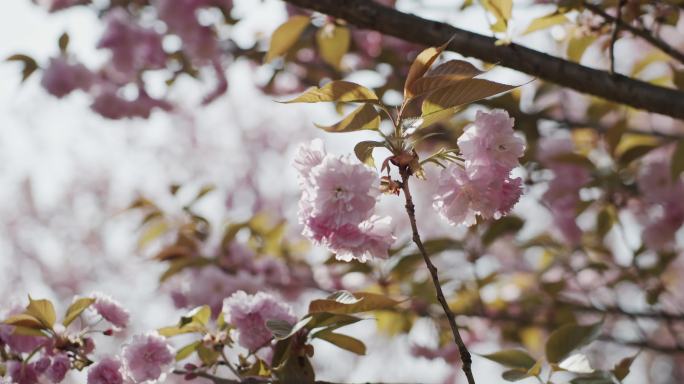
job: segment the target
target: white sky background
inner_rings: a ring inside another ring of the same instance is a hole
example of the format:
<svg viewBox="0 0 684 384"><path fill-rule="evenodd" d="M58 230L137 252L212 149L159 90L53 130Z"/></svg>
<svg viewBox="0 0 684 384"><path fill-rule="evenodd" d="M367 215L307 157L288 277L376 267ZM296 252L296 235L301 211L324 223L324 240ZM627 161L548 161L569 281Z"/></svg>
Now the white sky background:
<svg viewBox="0 0 684 384"><path fill-rule="evenodd" d="M40 73L34 74L26 84L20 85L20 65L1 63L0 68L0 214L0 303L23 302L27 293L62 300L45 284L46 274L68 293L71 280L84 276L89 279L77 289L84 295L96 290L110 294L131 308L134 332L139 332L175 322L178 316L166 294L159 294L156 280L162 266L145 260L135 250L135 222L129 217L117 214L139 191L158 197L171 208L174 202L163 197L169 184L179 182L197 186L207 182L230 187L233 169L250 166L242 162L239 130L245 128L270 129L276 135L299 138L321 136L310 123L335 120L330 111L314 107L296 107L274 103L251 86L251 76L246 66L238 64L231 69L229 94L205 109L197 109L198 100L212 84L183 80L176 85L171 97L180 102L180 111L170 115L157 113L149 120L109 121L89 111L89 98L77 92L60 101L44 92L39 84ZM27 0L0 0L0 59L15 53L27 53L42 63L57 52L57 37L66 30L71 35L70 50L88 65L95 66L106 58L94 48L103 26L90 11L77 9L50 15ZM387 382L437 382L449 371L443 362L432 363L409 356L404 338L393 340L374 338L375 327L369 321L345 329L365 341L369 348L368 356L359 358L319 342L314 362L323 370L319 378L352 382L377 380ZM247 41L257 30L267 35L281 22L280 1L267 1L251 19L242 22L235 39ZM454 24L468 27L487 34L484 12L477 8L455 16ZM475 357L474 370L483 383L499 382L499 366ZM41 225L25 221L19 214L26 210L26 180L30 181L33 202L43 218ZM79 236L91 230L107 232L103 242L94 248L103 250L104 254L90 254ZM325 138L335 153L350 152L354 142L365 134L351 134L331 140L328 134ZM221 197L210 198L207 213L219 223L225 211ZM438 20L446 14L443 7L455 7L451 1L424 1L438 10L425 15ZM428 343L429 327L418 326L410 338ZM519 31L532 16L515 14L513 29ZM502 69L503 77L512 82L521 82L527 78ZM495 345L479 345L473 350L484 353L496 350ZM536 49L553 49L548 39L540 39ZM17 250L10 239L18 236L26 249ZM250 0L242 0L237 12L254 5ZM3 221L12 223L17 232L9 232ZM412 2L406 2L406 10L419 11ZM294 172L287 171L283 180L294 180ZM108 197L104 205L99 201L97 192ZM37 267L42 263L49 267L45 272ZM279 177L282 169L277 169L273 177ZM294 182L286 188L296 191ZM302 135L302 127L310 127Z"/></svg>

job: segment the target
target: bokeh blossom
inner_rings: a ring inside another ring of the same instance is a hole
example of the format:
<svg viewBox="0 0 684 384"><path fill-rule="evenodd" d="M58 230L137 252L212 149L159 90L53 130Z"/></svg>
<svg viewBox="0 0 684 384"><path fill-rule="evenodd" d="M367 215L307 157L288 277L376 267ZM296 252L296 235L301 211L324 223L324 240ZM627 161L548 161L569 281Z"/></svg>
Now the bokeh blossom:
<svg viewBox="0 0 684 384"><path fill-rule="evenodd" d="M174 354L173 350L164 338L155 333L149 333L133 336L129 343L122 348L122 355L124 370L127 376L135 383L141 383L147 381L159 380L164 375L170 372L174 358Z"/></svg>

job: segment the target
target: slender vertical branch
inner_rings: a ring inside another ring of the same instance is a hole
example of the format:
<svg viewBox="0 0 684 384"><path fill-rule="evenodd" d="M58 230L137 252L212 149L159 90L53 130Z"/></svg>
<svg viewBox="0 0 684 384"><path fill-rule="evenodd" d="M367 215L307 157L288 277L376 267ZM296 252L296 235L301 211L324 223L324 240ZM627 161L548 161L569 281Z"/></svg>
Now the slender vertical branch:
<svg viewBox="0 0 684 384"><path fill-rule="evenodd" d="M443 293L439 279L437 269L430 259L425 249L418 231L415 213L415 208L409 186L410 171L407 166L400 166L399 169L402 181L401 187L404 193L406 203L405 206L409 219L412 231L412 239L418 248L430 273L436 292L437 298L442 307L447 318L456 343L459 349L460 356L462 363L462 368L467 378L469 384L474 384L475 382L471 367L472 363L472 358L461 336L457 326L454 313L450 309Z"/></svg>
<svg viewBox="0 0 684 384"><path fill-rule="evenodd" d="M614 50L620 26L622 19L622 9L626 0L620 0L617 6L616 15L613 25L613 29L612 29L610 46L609 50L610 60L610 73L615 73L615 55Z"/></svg>

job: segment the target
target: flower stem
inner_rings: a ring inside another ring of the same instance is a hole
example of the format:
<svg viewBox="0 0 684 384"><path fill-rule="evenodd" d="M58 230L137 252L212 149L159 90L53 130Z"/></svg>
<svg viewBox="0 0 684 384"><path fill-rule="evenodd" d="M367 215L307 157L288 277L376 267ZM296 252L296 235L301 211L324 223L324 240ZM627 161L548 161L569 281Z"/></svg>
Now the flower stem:
<svg viewBox="0 0 684 384"><path fill-rule="evenodd" d="M463 341L457 326L454 313L450 309L443 293L439 279L437 269L430 259L423 244L417 227L417 223L415 215L415 208L409 186L410 171L407 166L401 166L399 169L402 180L402 189L404 193L406 203L405 206L409 219L412 230L412 239L418 248L430 273L436 292L437 299L441 305L447 318L455 341L458 347L462 364L462 368L469 384L475 384L475 382L471 367L472 362L471 355Z"/></svg>

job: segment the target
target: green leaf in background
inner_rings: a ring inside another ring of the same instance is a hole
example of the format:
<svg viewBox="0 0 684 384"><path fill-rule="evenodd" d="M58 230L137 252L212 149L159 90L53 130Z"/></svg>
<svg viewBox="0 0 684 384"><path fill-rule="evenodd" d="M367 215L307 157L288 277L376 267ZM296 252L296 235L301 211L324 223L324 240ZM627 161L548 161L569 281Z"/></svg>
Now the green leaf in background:
<svg viewBox="0 0 684 384"><path fill-rule="evenodd" d="M16 54L7 58L6 61L17 61L23 63L22 78L22 82L26 81L39 67L36 61L31 57L27 55L20 54Z"/></svg>
<svg viewBox="0 0 684 384"><path fill-rule="evenodd" d="M348 52L351 41L351 34L348 28L343 26L339 26L334 24L327 24L316 31L316 40L320 56L327 63L339 70L342 58Z"/></svg>
<svg viewBox="0 0 684 384"><path fill-rule="evenodd" d="M329 102L378 102L379 100L376 94L371 90L356 83L345 81L332 81L319 88L313 87L294 99L281 102L284 103L306 103Z"/></svg>
<svg viewBox="0 0 684 384"><path fill-rule="evenodd" d="M72 303L67 310L64 318L62 324L66 327L70 325L82 312L95 302L95 298L79 298Z"/></svg>
<svg viewBox="0 0 684 384"><path fill-rule="evenodd" d="M202 342L203 341L199 340L191 343L179 349L177 353L176 354L175 359L176 361L180 361L188 357L194 352L198 349Z"/></svg>
<svg viewBox="0 0 684 384"><path fill-rule="evenodd" d="M574 324L567 324L562 326L553 332L547 340L545 349L547 360L551 363L557 364L567 357L573 351L591 342L597 338L601 331L602 321L591 325L585 326Z"/></svg>
<svg viewBox="0 0 684 384"><path fill-rule="evenodd" d="M365 355L366 349L364 343L357 339L343 334L335 333L331 331L327 330L316 332L311 338L318 338L329 342L341 348L359 355Z"/></svg>
<svg viewBox="0 0 684 384"><path fill-rule="evenodd" d="M369 166L374 167L375 165L372 154L374 148L384 147L384 143L376 141L361 141L354 146L354 152L357 158L363 163Z"/></svg>
<svg viewBox="0 0 684 384"><path fill-rule="evenodd" d="M339 291L325 299L313 300L309 306L309 313L326 312L340 314L347 314L377 310L382 309L387 309L395 306L401 302L383 295L373 293L361 292L353 294L347 291Z"/></svg>
<svg viewBox="0 0 684 384"><path fill-rule="evenodd" d="M310 22L310 18L306 16L295 15L282 24L275 30L271 36L271 40L269 48L264 60L267 63L280 56L284 55L297 41Z"/></svg>
<svg viewBox="0 0 684 384"><path fill-rule="evenodd" d="M525 351L517 349L507 349L490 354L482 355L481 356L487 359L491 360L507 367L523 369L526 371L533 367L537 361Z"/></svg>
<svg viewBox="0 0 684 384"><path fill-rule="evenodd" d="M525 35L537 31L549 28L549 27L560 24L563 24L569 21L567 17L562 13L554 12L554 13L534 19L528 26L526 30L521 34Z"/></svg>

